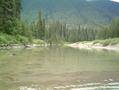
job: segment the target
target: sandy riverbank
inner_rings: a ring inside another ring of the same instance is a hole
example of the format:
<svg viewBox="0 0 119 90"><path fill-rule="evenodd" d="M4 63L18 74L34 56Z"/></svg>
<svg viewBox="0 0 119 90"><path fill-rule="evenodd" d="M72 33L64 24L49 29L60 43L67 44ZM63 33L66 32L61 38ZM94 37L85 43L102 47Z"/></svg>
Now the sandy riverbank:
<svg viewBox="0 0 119 90"><path fill-rule="evenodd" d="M78 43L69 44L65 45L73 48L86 49L100 49L111 50L115 50L119 51L119 44L112 45L104 46L103 44L99 43L94 44L93 42L76 42Z"/></svg>

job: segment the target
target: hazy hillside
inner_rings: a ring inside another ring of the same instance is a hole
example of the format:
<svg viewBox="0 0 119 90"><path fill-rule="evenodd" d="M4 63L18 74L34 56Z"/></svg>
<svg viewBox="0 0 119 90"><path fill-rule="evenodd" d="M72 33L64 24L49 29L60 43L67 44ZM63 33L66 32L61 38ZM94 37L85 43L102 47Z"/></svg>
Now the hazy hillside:
<svg viewBox="0 0 119 90"><path fill-rule="evenodd" d="M109 23L112 18L112 17L116 17L119 16L119 3L117 3L107 0L23 0L22 4L23 6L23 11L22 16L26 19L34 20L32 19L36 18L36 16L37 12L41 9L44 13L45 17L49 20L59 20L66 23L70 23L77 24L79 23L85 25L83 24L90 25L103 25Z"/></svg>

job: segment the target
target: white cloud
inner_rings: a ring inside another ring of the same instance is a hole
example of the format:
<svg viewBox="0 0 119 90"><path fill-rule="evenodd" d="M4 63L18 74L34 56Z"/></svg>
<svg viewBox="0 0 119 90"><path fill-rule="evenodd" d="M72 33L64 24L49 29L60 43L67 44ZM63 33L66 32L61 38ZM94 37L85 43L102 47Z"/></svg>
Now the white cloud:
<svg viewBox="0 0 119 90"><path fill-rule="evenodd" d="M110 1L119 2L119 0L112 0Z"/></svg>
<svg viewBox="0 0 119 90"><path fill-rule="evenodd" d="M97 0L85 0L89 2L94 1L99 1ZM119 0L111 0L109 1L118 2L119 4ZM104 0L102 0L102 1L103 1Z"/></svg>

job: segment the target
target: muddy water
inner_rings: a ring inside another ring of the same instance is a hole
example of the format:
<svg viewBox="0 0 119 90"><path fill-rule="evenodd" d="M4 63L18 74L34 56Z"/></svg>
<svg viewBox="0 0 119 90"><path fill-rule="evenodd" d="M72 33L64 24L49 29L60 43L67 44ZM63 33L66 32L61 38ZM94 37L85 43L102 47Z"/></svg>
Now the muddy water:
<svg viewBox="0 0 119 90"><path fill-rule="evenodd" d="M0 90L119 90L119 52L103 50L98 51L94 50L83 50L75 49L64 47L41 47L43 48L25 49L1 50L0 53Z"/></svg>

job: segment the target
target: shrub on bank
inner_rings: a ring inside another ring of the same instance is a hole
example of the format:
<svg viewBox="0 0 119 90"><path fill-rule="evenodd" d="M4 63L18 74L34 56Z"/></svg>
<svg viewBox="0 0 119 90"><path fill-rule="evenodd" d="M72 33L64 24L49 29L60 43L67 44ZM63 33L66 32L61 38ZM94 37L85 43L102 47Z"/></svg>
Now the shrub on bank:
<svg viewBox="0 0 119 90"><path fill-rule="evenodd" d="M21 44L24 43L22 44L27 43L29 42L28 38L20 35L16 35L14 36L6 34L0 33L0 44L9 44L7 45L12 44Z"/></svg>
<svg viewBox="0 0 119 90"><path fill-rule="evenodd" d="M100 40L97 40L93 41L93 44L95 44L99 43L103 45L103 46L114 45L119 44L119 38L114 38L110 39Z"/></svg>
<svg viewBox="0 0 119 90"><path fill-rule="evenodd" d="M33 44L46 44L46 42L42 40L38 39L34 39L33 42Z"/></svg>

